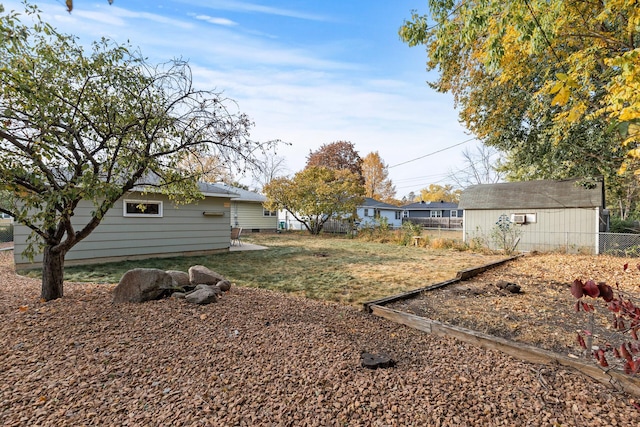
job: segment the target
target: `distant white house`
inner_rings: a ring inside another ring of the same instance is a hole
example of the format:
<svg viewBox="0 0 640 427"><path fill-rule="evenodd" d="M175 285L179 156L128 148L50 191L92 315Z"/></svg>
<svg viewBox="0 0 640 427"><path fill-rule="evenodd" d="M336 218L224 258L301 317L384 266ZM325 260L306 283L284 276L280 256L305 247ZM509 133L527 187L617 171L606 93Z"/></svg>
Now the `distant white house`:
<svg viewBox="0 0 640 427"><path fill-rule="evenodd" d="M263 204L268 200L264 195L222 183L216 183L215 185L237 195L232 198L230 208L230 225L233 227L241 227L244 232L275 231L278 227L278 212L265 209Z"/></svg>
<svg viewBox="0 0 640 427"><path fill-rule="evenodd" d="M402 226L402 216L403 208L377 201L371 198L365 198L363 203L357 207L356 212L358 219L357 223L359 227L379 225L381 218L385 218L389 226L393 228L398 228ZM297 220L291 213L286 210L278 210L279 229L297 231L306 229L303 223ZM347 226L346 222L340 221L333 222L330 219L325 229L335 230L332 232L345 232L345 230L351 230L351 226Z"/></svg>
<svg viewBox="0 0 640 427"><path fill-rule="evenodd" d="M381 225L381 221L385 221L391 228L398 228L402 226L402 220L403 208L375 200L371 198L365 198L364 202L359 206L357 208L357 215L360 220L359 225L360 227Z"/></svg>

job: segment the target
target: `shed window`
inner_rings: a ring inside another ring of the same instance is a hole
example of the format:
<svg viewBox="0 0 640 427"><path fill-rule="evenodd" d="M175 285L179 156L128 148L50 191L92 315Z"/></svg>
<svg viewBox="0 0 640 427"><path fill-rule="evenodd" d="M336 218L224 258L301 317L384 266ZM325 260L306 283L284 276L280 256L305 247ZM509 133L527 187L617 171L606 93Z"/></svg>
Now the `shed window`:
<svg viewBox="0 0 640 427"><path fill-rule="evenodd" d="M441 210L431 210L430 213L430 217L434 217L439 218L443 216Z"/></svg>
<svg viewBox="0 0 640 427"><path fill-rule="evenodd" d="M266 217L273 217L277 216L277 211L270 211L267 209L263 208L263 216Z"/></svg>
<svg viewBox="0 0 640 427"><path fill-rule="evenodd" d="M450 213L450 217L453 218L457 218L458 216L458 211L456 210L451 210Z"/></svg>
<svg viewBox="0 0 640 427"><path fill-rule="evenodd" d="M163 205L162 201L131 200L123 200L123 216L128 217L163 217Z"/></svg>

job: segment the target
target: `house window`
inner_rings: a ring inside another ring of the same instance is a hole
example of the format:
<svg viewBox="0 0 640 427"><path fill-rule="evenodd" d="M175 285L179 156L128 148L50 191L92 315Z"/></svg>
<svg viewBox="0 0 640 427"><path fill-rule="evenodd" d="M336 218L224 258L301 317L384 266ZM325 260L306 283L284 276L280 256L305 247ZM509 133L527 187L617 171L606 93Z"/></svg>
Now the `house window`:
<svg viewBox="0 0 640 427"><path fill-rule="evenodd" d="M374 218L379 219L381 215L380 213L380 209L374 209Z"/></svg>
<svg viewBox="0 0 640 427"><path fill-rule="evenodd" d="M364 210L364 217L368 217L369 215L369 210L370 209L366 208Z"/></svg>
<svg viewBox="0 0 640 427"><path fill-rule="evenodd" d="M438 218L442 217L442 211L440 210L431 210L430 213L430 217L434 218Z"/></svg>
<svg viewBox="0 0 640 427"><path fill-rule="evenodd" d="M129 200L123 200L123 216L128 217L163 217L163 205L162 201Z"/></svg>
<svg viewBox="0 0 640 427"><path fill-rule="evenodd" d="M451 210L450 213L450 217L453 218L457 218L458 216L458 211L456 210Z"/></svg>
<svg viewBox="0 0 640 427"><path fill-rule="evenodd" d="M263 208L263 216L266 217L273 217L277 216L277 211L270 211L267 209Z"/></svg>
<svg viewBox="0 0 640 427"><path fill-rule="evenodd" d="M399 211L395 211L395 218L396 220L400 220L402 218L403 212Z"/></svg>
<svg viewBox="0 0 640 427"><path fill-rule="evenodd" d="M402 214L403 218L408 218L409 216L409 212L407 211L403 211Z"/></svg>

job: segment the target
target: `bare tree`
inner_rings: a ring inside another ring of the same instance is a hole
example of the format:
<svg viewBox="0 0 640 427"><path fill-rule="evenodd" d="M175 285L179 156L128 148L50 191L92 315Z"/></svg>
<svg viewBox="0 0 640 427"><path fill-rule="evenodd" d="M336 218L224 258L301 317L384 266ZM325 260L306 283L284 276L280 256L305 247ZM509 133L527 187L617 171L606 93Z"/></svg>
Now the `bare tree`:
<svg viewBox="0 0 640 427"><path fill-rule="evenodd" d="M258 158L253 173L253 183L255 187L261 190L266 185L270 183L273 179L285 176L288 170L286 163L286 159L283 157L270 152L265 152L262 156Z"/></svg>
<svg viewBox="0 0 640 427"><path fill-rule="evenodd" d="M505 174L497 169L502 154L496 149L483 145L479 145L474 152L468 148L463 151L464 163L465 167L454 170L450 170L449 177L457 186L464 188L471 185L496 183L502 181Z"/></svg>

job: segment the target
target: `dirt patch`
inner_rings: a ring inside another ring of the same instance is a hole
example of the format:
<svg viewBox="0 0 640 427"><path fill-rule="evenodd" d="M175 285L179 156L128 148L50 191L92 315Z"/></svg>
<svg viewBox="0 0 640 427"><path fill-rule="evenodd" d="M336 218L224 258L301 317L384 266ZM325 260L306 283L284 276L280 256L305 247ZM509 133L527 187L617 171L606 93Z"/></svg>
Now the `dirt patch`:
<svg viewBox="0 0 640 427"><path fill-rule="evenodd" d="M589 314L582 312L576 312L574 306L576 301L569 291L574 279L603 281L613 286L617 283L624 294L637 299L639 295L640 272L635 268L630 268L625 274L623 266L628 260L614 257L546 254L542 255L531 255L512 261L466 281L423 293L414 298L390 304L389 307L431 319L516 341L530 344L565 355L583 356L584 350L577 344L577 333L585 330L589 323ZM595 330L593 345L618 344L629 336L611 328L611 315L602 300L597 300L594 320ZM520 286L520 292L511 292L504 282Z"/></svg>

